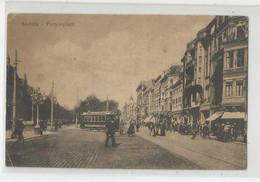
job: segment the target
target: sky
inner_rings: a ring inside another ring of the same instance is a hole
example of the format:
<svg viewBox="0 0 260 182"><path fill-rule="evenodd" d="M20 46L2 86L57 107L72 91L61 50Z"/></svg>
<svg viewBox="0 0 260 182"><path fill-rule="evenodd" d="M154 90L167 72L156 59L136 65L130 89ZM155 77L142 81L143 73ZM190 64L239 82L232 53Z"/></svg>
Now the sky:
<svg viewBox="0 0 260 182"><path fill-rule="evenodd" d="M78 99L83 100L88 96L94 94L101 100L108 98L118 101L120 110L128 100L132 94L136 101L136 89L140 81L156 78L162 71L167 69L173 65L181 65L181 60L186 49L186 44L195 38L198 31L204 28L215 17L211 16L158 15L83 15L35 14L9 14L7 28L7 50L11 59L11 63L13 66L15 55L15 49L18 53L18 75L23 78L27 73L28 84L33 87L40 87L41 91L47 95L51 92L52 81L53 79L55 84L54 91L58 102L63 106L73 109L77 103L77 89L78 91ZM52 26L56 23L57 26Z"/></svg>

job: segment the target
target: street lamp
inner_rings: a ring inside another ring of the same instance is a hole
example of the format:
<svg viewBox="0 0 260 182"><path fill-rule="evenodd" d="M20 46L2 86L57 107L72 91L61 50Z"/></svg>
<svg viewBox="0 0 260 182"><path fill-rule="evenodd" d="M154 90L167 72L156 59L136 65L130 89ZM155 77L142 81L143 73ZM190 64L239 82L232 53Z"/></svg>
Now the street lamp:
<svg viewBox="0 0 260 182"><path fill-rule="evenodd" d="M34 112L35 98L34 100L35 94L35 90L33 89L31 94L32 108L32 115L31 120L34 124Z"/></svg>
<svg viewBox="0 0 260 182"><path fill-rule="evenodd" d="M51 95L51 131L54 131L53 127L54 115L54 104L58 103L57 102L57 100L53 93Z"/></svg>
<svg viewBox="0 0 260 182"><path fill-rule="evenodd" d="M31 94L32 99L32 103L35 104L36 104L37 108L37 120L36 120L37 122L35 127L34 128L35 134L39 134L39 128L40 130L39 121L39 105L45 103L43 102L47 99L46 98L45 94L42 94L39 87L35 90L34 91L32 95Z"/></svg>

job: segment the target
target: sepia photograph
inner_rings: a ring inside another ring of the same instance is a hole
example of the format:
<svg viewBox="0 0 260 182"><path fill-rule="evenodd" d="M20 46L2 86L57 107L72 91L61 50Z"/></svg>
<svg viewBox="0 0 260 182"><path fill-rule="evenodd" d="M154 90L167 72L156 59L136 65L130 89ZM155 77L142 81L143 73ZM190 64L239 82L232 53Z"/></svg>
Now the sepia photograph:
<svg viewBox="0 0 260 182"><path fill-rule="evenodd" d="M208 15L191 15L91 14L42 14L10 13L7 17L7 26L5 74L5 163L6 167L66 168L119 169L211 170L247 170L248 96L248 38L249 20L248 16Z"/></svg>

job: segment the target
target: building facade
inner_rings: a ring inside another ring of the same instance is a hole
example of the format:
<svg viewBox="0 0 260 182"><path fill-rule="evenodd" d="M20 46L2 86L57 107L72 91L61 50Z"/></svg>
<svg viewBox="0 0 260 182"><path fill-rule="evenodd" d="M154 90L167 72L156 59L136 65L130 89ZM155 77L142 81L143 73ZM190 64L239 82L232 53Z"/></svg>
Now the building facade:
<svg viewBox="0 0 260 182"><path fill-rule="evenodd" d="M27 83L27 77L25 73L24 78L24 80L17 75L16 76L16 118L19 119L27 120L31 120L31 109L32 107L30 95L30 90L32 89ZM6 129L10 129L12 124L13 102L14 81L14 68L10 63L10 58L8 53L7 60L7 64L6 75L7 73L6 80Z"/></svg>
<svg viewBox="0 0 260 182"><path fill-rule="evenodd" d="M122 117L121 116L122 120L126 123L129 123L136 120L136 104L131 94L131 98L130 96L129 100L127 104L126 102L123 108Z"/></svg>
<svg viewBox="0 0 260 182"><path fill-rule="evenodd" d="M183 108L184 122L189 123L203 123L211 116L218 111L235 112L246 112L247 85L248 41L248 21L247 17L237 16L216 16L209 24L208 26L198 32L196 38L187 44L187 49L182 60L184 72L183 76Z"/></svg>
<svg viewBox="0 0 260 182"><path fill-rule="evenodd" d="M187 43L187 48L181 61L182 67L174 66L165 71L147 84L147 81L141 81L137 88L137 103L138 117L140 121L150 115L157 116L166 115L171 117L173 121L186 124L191 124L195 123L202 124L211 120L213 115L220 112L224 113L233 112L233 114L245 115L244 119L246 120L247 112L247 86L248 64L248 18L241 16L216 16L208 25L199 31L194 39Z"/></svg>

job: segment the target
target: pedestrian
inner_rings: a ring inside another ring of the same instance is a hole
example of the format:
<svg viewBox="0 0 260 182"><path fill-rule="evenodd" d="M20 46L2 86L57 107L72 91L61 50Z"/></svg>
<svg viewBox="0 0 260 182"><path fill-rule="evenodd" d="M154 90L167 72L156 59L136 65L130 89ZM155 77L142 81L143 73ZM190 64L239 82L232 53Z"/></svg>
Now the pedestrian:
<svg viewBox="0 0 260 182"><path fill-rule="evenodd" d="M54 124L55 130L58 130L58 121L55 121Z"/></svg>
<svg viewBox="0 0 260 182"><path fill-rule="evenodd" d="M59 120L58 123L59 128L61 128L62 124L62 120Z"/></svg>
<svg viewBox="0 0 260 182"><path fill-rule="evenodd" d="M134 125L135 124L131 123L128 129L127 134L128 132L128 138L130 136L134 136L135 132Z"/></svg>
<svg viewBox="0 0 260 182"><path fill-rule="evenodd" d="M44 121L42 120L41 119L39 123L40 129L40 135L44 134L43 133L44 127Z"/></svg>
<svg viewBox="0 0 260 182"><path fill-rule="evenodd" d="M139 121L136 125L137 132L139 132L139 130L140 126Z"/></svg>
<svg viewBox="0 0 260 182"><path fill-rule="evenodd" d="M115 135L115 128L114 124L115 125L113 120L108 119L106 126L106 136L105 147L108 147L108 144L110 137L112 141L112 147L116 147L116 143L114 135Z"/></svg>
<svg viewBox="0 0 260 182"><path fill-rule="evenodd" d="M161 125L161 136L165 136L166 134L166 125L165 127L166 120L164 120Z"/></svg>
<svg viewBox="0 0 260 182"><path fill-rule="evenodd" d="M194 124L191 134L192 134L192 138L191 138L193 141L196 137L198 133L198 132L196 124Z"/></svg>
<svg viewBox="0 0 260 182"><path fill-rule="evenodd" d="M122 119L120 122L120 135L123 135L124 129L124 121Z"/></svg>
<svg viewBox="0 0 260 182"><path fill-rule="evenodd" d="M150 136L151 136L154 130L154 126L155 128L154 123L150 123Z"/></svg>
<svg viewBox="0 0 260 182"><path fill-rule="evenodd" d="M231 129L231 125L229 123L228 121L224 127L224 131L223 142L231 141L232 140Z"/></svg>
<svg viewBox="0 0 260 182"><path fill-rule="evenodd" d="M14 143L22 143L23 145L24 141L23 131L25 127L24 123L23 125L23 121L22 119L18 119L20 120L17 120L15 130L14 132L16 136L17 134L18 138L17 141Z"/></svg>
<svg viewBox="0 0 260 182"><path fill-rule="evenodd" d="M202 130L203 134L203 138L205 138L207 135L210 140L209 132L209 128L207 124L205 122Z"/></svg>

